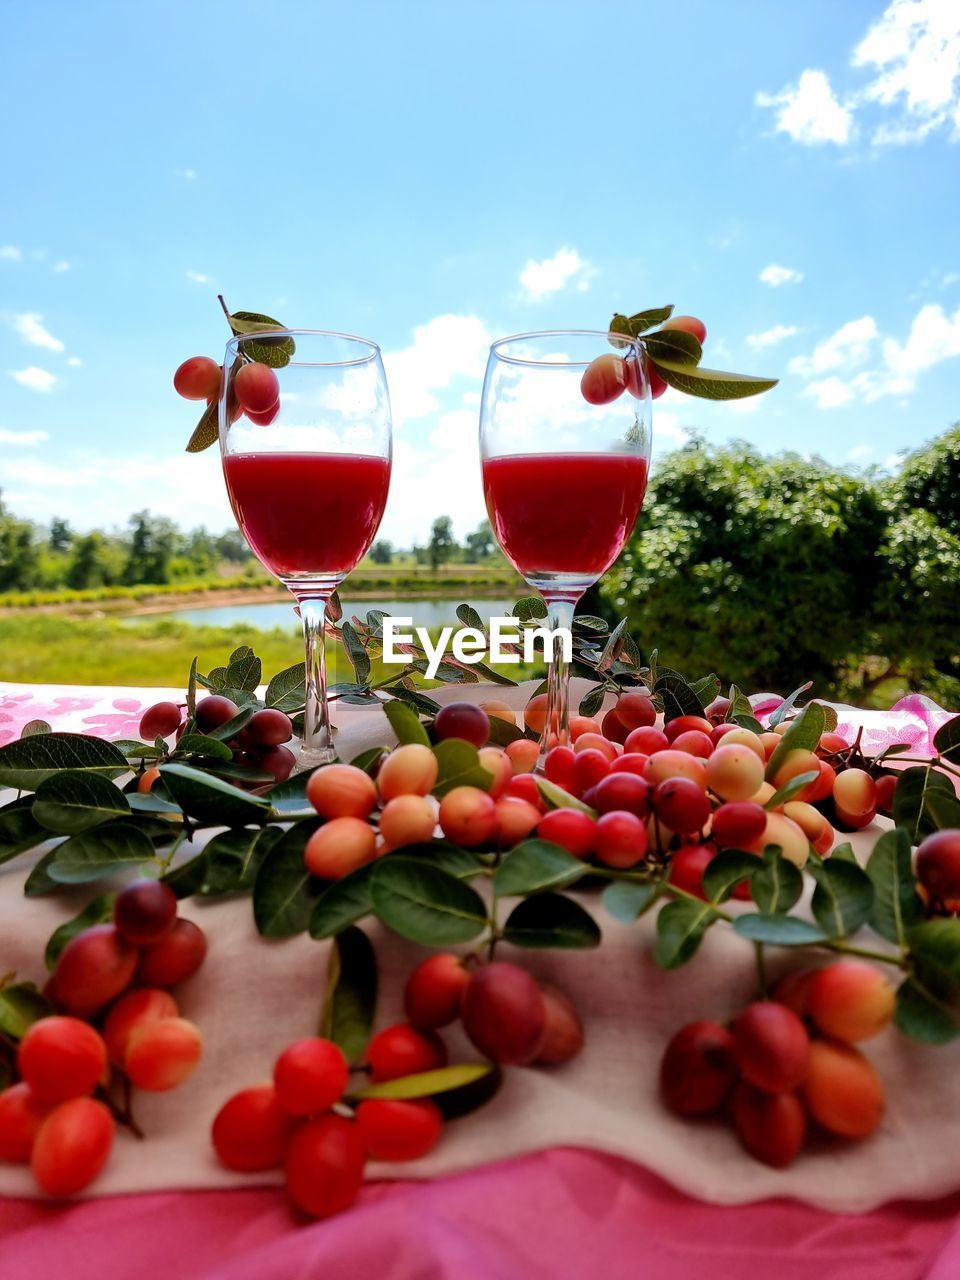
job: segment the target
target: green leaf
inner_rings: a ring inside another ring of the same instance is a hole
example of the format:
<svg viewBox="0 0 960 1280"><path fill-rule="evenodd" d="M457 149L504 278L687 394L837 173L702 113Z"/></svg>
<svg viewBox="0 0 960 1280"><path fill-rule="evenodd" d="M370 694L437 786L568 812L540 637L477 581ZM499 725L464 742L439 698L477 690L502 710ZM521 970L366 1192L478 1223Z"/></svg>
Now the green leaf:
<svg viewBox="0 0 960 1280"><path fill-rule="evenodd" d="M550 810L568 808L583 812L592 817L597 818L596 811L579 799L570 794L556 784L538 774L533 776L540 795Z"/></svg>
<svg viewBox="0 0 960 1280"><path fill-rule="evenodd" d="M527 596L517 601L513 608L511 616L516 616L521 623L538 620L548 616L548 607L540 596Z"/></svg>
<svg viewBox="0 0 960 1280"><path fill-rule="evenodd" d="M374 777L380 761L389 753L390 748L384 745L380 745L366 749L353 758L350 763L353 767L358 768Z"/></svg>
<svg viewBox="0 0 960 1280"><path fill-rule="evenodd" d="M207 861L207 853L205 848L195 856L177 864L161 876L161 880L171 888L179 900L188 898L201 891L206 877Z"/></svg>
<svg viewBox="0 0 960 1280"><path fill-rule="evenodd" d="M831 861L835 863L841 861L846 861L859 865L856 855L850 842L848 841L834 847L829 856ZM815 854L812 861L816 861L816 858L820 856Z"/></svg>
<svg viewBox="0 0 960 1280"><path fill-rule="evenodd" d="M615 882L606 887L602 895L603 906L614 919L625 924L631 924L649 910L656 902L662 890L661 885L656 883L645 884L626 882Z"/></svg>
<svg viewBox="0 0 960 1280"><path fill-rule="evenodd" d="M484 632L486 629L484 622L479 613L471 606L464 602L457 606L456 613L458 620L462 623L464 627L471 628Z"/></svg>
<svg viewBox="0 0 960 1280"><path fill-rule="evenodd" d="M719 696L721 687L719 679L715 675L711 674L691 683L690 687L702 705L706 707Z"/></svg>
<svg viewBox="0 0 960 1280"><path fill-rule="evenodd" d="M276 842L259 867L253 887L254 921L260 934L270 938L294 936L307 930L314 905L325 884L309 874L303 861L307 840L322 823L303 820L293 826Z"/></svg>
<svg viewBox="0 0 960 1280"><path fill-rule="evenodd" d="M646 337L643 343L649 358L654 361L664 360L685 366L696 366L702 357L702 348L700 342L694 335L681 330L671 330L667 328Z"/></svg>
<svg viewBox="0 0 960 1280"><path fill-rule="evenodd" d="M219 402L216 398L212 403L207 405L195 427L186 448L187 453L200 453L217 442L219 433Z"/></svg>
<svg viewBox="0 0 960 1280"><path fill-rule="evenodd" d="M684 715L703 716L704 708L698 696L682 677L672 674L659 674L652 692L663 700L665 724Z"/></svg>
<svg viewBox="0 0 960 1280"><path fill-rule="evenodd" d="M267 794L267 798L273 812L284 817L303 816L312 816L316 813L306 797L306 788L314 770L292 774L287 780L273 786Z"/></svg>
<svg viewBox="0 0 960 1280"><path fill-rule="evenodd" d="M610 323L609 332L614 333L621 333L631 337L636 337L661 324L670 318L674 310L673 305L659 308L648 309L629 316L615 313Z"/></svg>
<svg viewBox="0 0 960 1280"><path fill-rule="evenodd" d="M296 352L294 339L275 336L261 341L249 340L242 343L243 354L251 360L266 364L275 369L285 367ZM257 313L241 311L230 315L230 325L235 335L248 334L255 334L264 330L279 330L285 327L270 317Z"/></svg>
<svg viewBox="0 0 960 1280"><path fill-rule="evenodd" d="M663 969L677 968L691 959L699 947L705 932L719 917L711 905L687 900L676 900L664 906L657 917L656 928L657 935L654 956L657 965Z"/></svg>
<svg viewBox="0 0 960 1280"><path fill-rule="evenodd" d="M23 725L19 735L20 739L52 732L52 728L50 724L44 720L40 719L36 719L30 721Z"/></svg>
<svg viewBox="0 0 960 1280"><path fill-rule="evenodd" d="M899 828L884 833L877 841L867 863L866 870L874 888L874 900L869 919L870 924L881 936L901 946L905 944L907 932L923 920L924 906L917 892L912 869L910 839L905 829Z"/></svg>
<svg viewBox="0 0 960 1280"><path fill-rule="evenodd" d="M236 828L219 833L205 846L206 862L204 878L198 891L202 896L211 897L252 887L263 862L284 833L278 827Z"/></svg>
<svg viewBox="0 0 960 1280"><path fill-rule="evenodd" d="M721 851L708 863L703 876L703 890L711 902L719 903L727 900L738 884L754 875L760 867L760 861L756 854L730 848Z"/></svg>
<svg viewBox="0 0 960 1280"><path fill-rule="evenodd" d="M15 800L0 808L0 863L7 862L21 853L35 847L50 838L50 832L39 824L32 812L33 796L28 796Z"/></svg>
<svg viewBox="0 0 960 1280"><path fill-rule="evenodd" d="M353 625L345 620L341 625L340 636L349 659L354 669L358 684L365 684L369 676L371 667L370 658L359 637Z"/></svg>
<svg viewBox="0 0 960 1280"><path fill-rule="evenodd" d="M21 1040L28 1029L33 1023L56 1013L55 1006L30 983L17 983L0 988L0 1033L17 1041Z"/></svg>
<svg viewBox="0 0 960 1280"><path fill-rule="evenodd" d="M574 628L579 628L599 634L605 634L609 632L609 624L602 618L586 614L577 614L574 618Z"/></svg>
<svg viewBox="0 0 960 1280"><path fill-rule="evenodd" d="M437 743L433 749L438 762L438 777L433 789L433 795L441 798L456 787L467 785L488 791L493 782L493 775L480 764L477 748L462 740L451 738Z"/></svg>
<svg viewBox="0 0 960 1280"><path fill-rule="evenodd" d="M815 751L824 730L825 720L824 709L818 703L810 702L790 724L767 763L765 777L767 781L772 781L787 756L791 751L799 749Z"/></svg>
<svg viewBox="0 0 960 1280"><path fill-rule="evenodd" d="M260 684L262 675L262 667L261 660L251 651L236 659L231 660L227 669L227 685L246 692L254 693Z"/></svg>
<svg viewBox="0 0 960 1280"><path fill-rule="evenodd" d="M768 725L771 730L779 725L794 706L798 698L812 687L813 681L807 681L792 692L768 718Z"/></svg>
<svg viewBox="0 0 960 1280"><path fill-rule="evenodd" d="M93 899L74 917L57 928L47 942L44 959L48 971L53 970L61 952L71 939L88 927L112 920L115 893L107 892Z"/></svg>
<svg viewBox="0 0 960 1280"><path fill-rule="evenodd" d="M579 704L579 715L591 717L601 708L606 692L606 687L603 683L591 687L584 695Z"/></svg>
<svg viewBox="0 0 960 1280"><path fill-rule="evenodd" d="M246 706L241 709L238 714L224 724L213 730L207 735L196 735L218 741L222 745L237 736L250 721L259 708L255 706ZM181 739L177 749L182 749L184 738ZM206 754L216 754L208 752Z"/></svg>
<svg viewBox="0 0 960 1280"><path fill-rule="evenodd" d="M322 892L315 904L310 919L309 928L310 936L317 940L333 937L372 912L374 908L370 890L370 880L373 869L372 864L367 864L338 880L331 882Z"/></svg>
<svg viewBox="0 0 960 1280"><path fill-rule="evenodd" d="M504 747L515 741L519 740L525 736L522 730L515 724L494 716L489 716L490 724L489 745Z"/></svg>
<svg viewBox="0 0 960 1280"><path fill-rule="evenodd" d="M124 756L114 745L99 738L71 733L48 733L14 741L0 748L0 787L10 787L18 790L33 791L47 778L65 769L101 775L111 779L129 771L129 766Z"/></svg>
<svg viewBox="0 0 960 1280"><path fill-rule="evenodd" d="M54 849L42 856L31 870L24 885L24 894L28 899L59 891L61 886L49 876L49 869L58 851Z"/></svg>
<svg viewBox="0 0 960 1280"><path fill-rule="evenodd" d="M764 851L762 865L754 871L750 879L751 895L760 912L766 914L778 914L787 912L801 897L803 886L803 878L797 867L783 858L781 849L777 846L767 846Z"/></svg>
<svg viewBox="0 0 960 1280"><path fill-rule="evenodd" d="M946 800L951 801L956 797L950 778L930 766L920 766L907 769L900 774L894 793L893 806L893 818L897 827L903 827L907 832L912 844L919 844L923 838L939 828L930 806L931 797L937 793Z"/></svg>
<svg viewBox="0 0 960 1280"><path fill-rule="evenodd" d="M489 1076L497 1070L492 1064L469 1063L450 1066L427 1072L418 1073L369 1085L356 1094L357 1099L412 1099L430 1097L461 1089Z"/></svg>
<svg viewBox="0 0 960 1280"><path fill-rule="evenodd" d="M194 719L196 712L197 665L199 659L195 656L192 661L188 679L188 684L186 694L186 708L188 719Z"/></svg>
<svg viewBox="0 0 960 1280"><path fill-rule="evenodd" d="M383 704L383 710L400 745L413 743L430 746L429 736L416 711L402 702L393 700Z"/></svg>
<svg viewBox="0 0 960 1280"><path fill-rule="evenodd" d="M582 860L574 857L558 845L539 839L527 839L509 851L498 866L493 879L495 893L502 897L527 895L572 884L586 873L588 868Z"/></svg>
<svg viewBox="0 0 960 1280"><path fill-rule="evenodd" d="M485 869L485 864L472 852L443 839L436 839L407 845L391 851L391 856L424 860L431 866L443 870L459 879L472 879Z"/></svg>
<svg viewBox="0 0 960 1280"><path fill-rule="evenodd" d="M415 689L408 689L401 683L383 687L380 691L407 704L423 714L434 716L440 709L440 704L419 691Z"/></svg>
<svg viewBox="0 0 960 1280"><path fill-rule="evenodd" d="M186 814L205 825L226 826L241 826L265 821L270 809L270 801L264 797L254 796L201 770L177 763L160 765L160 773L175 800Z"/></svg>
<svg viewBox="0 0 960 1280"><path fill-rule="evenodd" d="M697 367L665 359L651 359L651 363L668 385L686 394L708 399L721 401L744 398L764 392L777 385L778 379L767 379Z"/></svg>
<svg viewBox="0 0 960 1280"><path fill-rule="evenodd" d="M300 710L305 702L305 664L300 662L280 672L270 680L265 693L265 705L288 713Z"/></svg>
<svg viewBox="0 0 960 1280"><path fill-rule="evenodd" d="M938 995L936 991L925 985L917 975L910 975L897 989L894 1023L903 1033L920 1042L936 1045L946 1044L960 1035L960 1010L956 1003Z"/></svg>
<svg viewBox="0 0 960 1280"><path fill-rule="evenodd" d="M573 899L554 893L538 893L520 902L509 915L503 930L503 939L512 945L529 948L591 949L600 946L601 932L591 915Z"/></svg>
<svg viewBox="0 0 960 1280"><path fill-rule="evenodd" d="M453 875L415 859L398 857L394 854L375 862L370 888L375 911L380 919L397 933L416 942L438 946L470 941L481 933L487 924L487 907L474 890Z"/></svg>
<svg viewBox="0 0 960 1280"><path fill-rule="evenodd" d="M59 884L78 884L97 880L127 868L146 864L154 860L154 850L152 842L142 829L131 822L116 821L72 836L59 845L47 870L50 878Z"/></svg>
<svg viewBox="0 0 960 1280"><path fill-rule="evenodd" d="M810 862L810 871L817 884L810 904L813 915L828 936L834 938L844 937L854 933L869 919L873 905L874 893L871 879L858 864L844 860L836 861L832 858L819 864Z"/></svg>
<svg viewBox="0 0 960 1280"><path fill-rule="evenodd" d="M763 806L767 810L772 810L786 803L792 799L809 784L817 780L820 775L819 770L806 772L792 778L776 791Z"/></svg>
<svg viewBox="0 0 960 1280"><path fill-rule="evenodd" d="M211 736L199 734L184 734L177 745L172 758L199 755L207 758L228 761L233 760L233 752L225 743Z"/></svg>
<svg viewBox="0 0 960 1280"><path fill-rule="evenodd" d="M827 940L827 935L816 925L794 916L776 914L752 913L738 916L733 923L734 931L740 936L752 941L785 947L802 946Z"/></svg>
<svg viewBox="0 0 960 1280"><path fill-rule="evenodd" d="M338 1044L351 1065L361 1057L369 1039L375 1016L378 990L378 974L374 950L365 934L358 928L351 926L335 937L331 951L328 971L327 992L321 1019L320 1034Z"/></svg>
<svg viewBox="0 0 960 1280"><path fill-rule="evenodd" d="M952 917L927 921L912 929L907 936L911 954L927 975L935 976L939 984L947 984L960 994L960 920Z"/></svg>
<svg viewBox="0 0 960 1280"><path fill-rule="evenodd" d="M934 745L941 756L956 762L960 757L960 716L956 716L940 727L934 737Z"/></svg>
<svg viewBox="0 0 960 1280"><path fill-rule="evenodd" d="M926 794L926 812L937 830L955 829L960 827L960 801L955 794L949 794L944 790L934 788Z"/></svg>

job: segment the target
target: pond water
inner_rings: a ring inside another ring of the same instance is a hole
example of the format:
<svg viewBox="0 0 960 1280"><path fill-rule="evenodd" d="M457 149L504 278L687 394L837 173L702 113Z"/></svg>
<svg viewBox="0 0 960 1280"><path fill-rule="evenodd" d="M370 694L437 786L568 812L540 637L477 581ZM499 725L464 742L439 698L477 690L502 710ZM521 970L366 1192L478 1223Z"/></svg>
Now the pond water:
<svg viewBox="0 0 960 1280"><path fill-rule="evenodd" d="M231 604L189 608L127 617L123 621L132 624L168 619L199 626L230 627L243 624L262 630L282 629L299 630L299 624L294 614L292 600L263 603ZM438 627L458 624L456 609L461 600L457 598L411 600L352 600L348 597L341 599L345 618L358 615L362 620L368 611L376 609L393 615L413 617L413 626ZM500 599L472 599L466 600L485 621L491 617L509 615L515 600Z"/></svg>

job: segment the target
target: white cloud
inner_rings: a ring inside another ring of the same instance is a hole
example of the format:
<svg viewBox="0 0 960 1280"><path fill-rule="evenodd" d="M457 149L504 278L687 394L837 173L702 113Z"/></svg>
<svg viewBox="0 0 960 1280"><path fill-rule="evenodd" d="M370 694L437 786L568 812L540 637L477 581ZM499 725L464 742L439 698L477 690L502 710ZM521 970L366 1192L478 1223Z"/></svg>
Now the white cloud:
<svg viewBox="0 0 960 1280"><path fill-rule="evenodd" d="M854 391L838 377L832 376L826 379L810 382L803 390L802 394L814 400L817 408L822 409L829 409L839 407L851 402L855 397Z"/></svg>
<svg viewBox="0 0 960 1280"><path fill-rule="evenodd" d="M749 345L756 349L761 349L776 345L785 340L797 334L798 328L791 326L776 325L758 334L748 335L746 340Z"/></svg>
<svg viewBox="0 0 960 1280"><path fill-rule="evenodd" d="M60 259L52 268L55 273L65 273L71 269L71 264L68 260Z"/></svg>
<svg viewBox="0 0 960 1280"><path fill-rule="evenodd" d="M758 277L761 282L775 288L790 283L800 283L803 279L803 274L795 269L775 264L770 264L761 270Z"/></svg>
<svg viewBox="0 0 960 1280"><path fill-rule="evenodd" d="M207 284L211 283L211 277L205 274L192 270L185 270L185 277L192 282L199 284Z"/></svg>
<svg viewBox="0 0 960 1280"><path fill-rule="evenodd" d="M42 316L38 313L24 313L13 316L12 327L26 344L61 353L65 348L63 342L52 335L42 323Z"/></svg>
<svg viewBox="0 0 960 1280"><path fill-rule="evenodd" d="M83 362L81 358L74 356L67 358L66 362L68 366L75 367L81 367Z"/></svg>
<svg viewBox="0 0 960 1280"><path fill-rule="evenodd" d="M808 145L831 143L842 146L851 141L855 131L853 115L849 108L838 100L834 94L827 76L822 70L807 70L802 72L797 84L788 86L775 95L758 92L755 97L756 105L776 109L775 131L786 133L795 141Z"/></svg>
<svg viewBox="0 0 960 1280"><path fill-rule="evenodd" d="M21 385L28 389L44 393L49 392L57 380L56 376L45 370L36 366L30 366L22 370L16 371L9 371L9 376Z"/></svg>
<svg viewBox="0 0 960 1280"><path fill-rule="evenodd" d="M878 336L877 325L872 317L866 316L857 320L846 323L829 338L819 344L809 356L796 356L789 362L788 369L792 373L809 378L832 369L843 367L849 368L864 363L869 357L872 343Z"/></svg>
<svg viewBox="0 0 960 1280"><path fill-rule="evenodd" d="M939 282L939 288L945 289L955 284L960 283L960 272L951 271L944 274Z"/></svg>
<svg viewBox="0 0 960 1280"><path fill-rule="evenodd" d="M174 171L176 175L189 183L197 179L197 171L191 168L182 168Z"/></svg>
<svg viewBox="0 0 960 1280"><path fill-rule="evenodd" d="M568 283L575 283L578 291L585 291L589 286L590 266L575 249L562 247L552 257L540 261L528 260L519 277L520 285L529 300L539 302L566 287Z"/></svg>
<svg viewBox="0 0 960 1280"><path fill-rule="evenodd" d="M870 445L862 444L850 449L847 455L848 460L852 462L857 462L865 459L870 456L873 451Z"/></svg>
<svg viewBox="0 0 960 1280"><path fill-rule="evenodd" d="M7 244L0 247L0 260L4 260L18 262L22 260L22 251L16 246Z"/></svg>
<svg viewBox="0 0 960 1280"><path fill-rule="evenodd" d="M416 327L412 344L398 351L384 353L383 358L389 389L394 423L399 426L408 420L420 418L437 412L440 406L436 393L448 387L458 378L469 378L474 385L483 378L491 337L483 321L474 316L447 314L433 318L425 324Z"/></svg>
<svg viewBox="0 0 960 1280"><path fill-rule="evenodd" d="M20 431L0 428L0 444L28 447L49 440L48 432L41 430L28 430Z"/></svg>

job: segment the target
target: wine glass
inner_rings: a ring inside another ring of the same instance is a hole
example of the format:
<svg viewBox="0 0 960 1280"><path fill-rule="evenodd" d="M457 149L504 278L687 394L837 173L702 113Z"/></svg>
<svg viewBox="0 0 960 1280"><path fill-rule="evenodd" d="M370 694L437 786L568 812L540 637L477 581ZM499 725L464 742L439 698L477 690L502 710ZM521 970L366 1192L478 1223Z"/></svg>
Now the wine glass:
<svg viewBox="0 0 960 1280"><path fill-rule="evenodd" d="M324 630L327 600L371 546L385 509L391 472L391 410L379 346L369 340L333 332L279 329L235 336L227 343L219 406L220 445L226 488L237 523L254 555L296 598L304 634L306 699L303 744L296 768L299 772L334 759L326 696Z"/></svg>
<svg viewBox="0 0 960 1280"><path fill-rule="evenodd" d="M651 447L651 401L645 354L640 342L622 335L589 331L557 331L523 334L501 339L492 344L485 374L480 417L480 446L484 494L491 525L508 560L545 601L549 629L571 628L577 600L617 559L640 511L646 489ZM549 746L569 743L569 668L556 638L549 661L546 718L540 746L540 769Z"/></svg>

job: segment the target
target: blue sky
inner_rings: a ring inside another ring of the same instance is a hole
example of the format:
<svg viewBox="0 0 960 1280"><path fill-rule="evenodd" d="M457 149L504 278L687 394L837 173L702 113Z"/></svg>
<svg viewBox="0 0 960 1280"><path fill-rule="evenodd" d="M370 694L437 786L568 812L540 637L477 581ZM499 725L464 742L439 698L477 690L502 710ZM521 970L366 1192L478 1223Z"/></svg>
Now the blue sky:
<svg viewBox="0 0 960 1280"><path fill-rule="evenodd" d="M396 416L396 472L382 534L402 544L426 537L432 517L449 512L462 535L483 515L476 451L476 408L487 347L494 337L532 328L605 326L611 312L671 303L706 320L705 365L782 377L777 390L743 406L715 406L670 392L654 406L656 449L671 449L691 426L715 440L744 436L768 452L790 447L858 465L884 465L960 418L960 7L955 0L809 0L801 5L705 0L598 8L581 0L367 0L351 3L65 3L8 7L4 22L4 199L0 208L0 491L11 510L39 521L64 515L78 528L122 523L144 505L186 524L230 525L216 455L184 456L192 409L172 392L172 370L190 353L220 355L227 332L214 295L222 290L233 309L266 310L290 325L362 332L383 346Z"/></svg>

